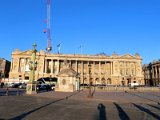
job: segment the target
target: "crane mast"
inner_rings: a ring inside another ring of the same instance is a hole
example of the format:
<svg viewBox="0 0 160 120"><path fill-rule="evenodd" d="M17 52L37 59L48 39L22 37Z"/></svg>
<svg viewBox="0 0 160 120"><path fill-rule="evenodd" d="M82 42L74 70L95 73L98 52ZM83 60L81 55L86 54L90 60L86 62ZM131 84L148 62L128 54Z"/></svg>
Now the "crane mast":
<svg viewBox="0 0 160 120"><path fill-rule="evenodd" d="M46 49L48 53L50 53L52 49L51 45L51 41L50 28L50 4L51 0L47 0L47 22L46 20L47 24L47 48Z"/></svg>

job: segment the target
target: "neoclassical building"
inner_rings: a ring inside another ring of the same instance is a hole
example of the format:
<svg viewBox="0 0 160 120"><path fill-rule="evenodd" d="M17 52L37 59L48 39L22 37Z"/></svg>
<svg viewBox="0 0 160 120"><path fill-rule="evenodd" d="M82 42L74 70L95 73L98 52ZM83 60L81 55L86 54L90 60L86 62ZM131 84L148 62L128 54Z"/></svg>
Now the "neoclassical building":
<svg viewBox="0 0 160 120"><path fill-rule="evenodd" d="M44 51L42 50L36 53L37 68L35 72L35 80L36 80L43 77L53 77L58 79L59 75L60 72L64 70L67 66L71 71L75 71L75 72L79 77L80 84L89 84L89 82L93 84L97 84L116 85L127 85L132 82L134 82L138 83L142 85L144 84L144 77L142 73L142 59L139 54L135 54L134 56L129 54L122 55L118 55L114 53L110 56L103 54L92 55L70 54L48 54ZM9 77L10 81L14 80L25 81L29 80L29 62L31 58L31 50L23 51L16 49L12 54L11 70L10 71Z"/></svg>
<svg viewBox="0 0 160 120"><path fill-rule="evenodd" d="M151 86L155 86L160 85L160 61L154 61L148 64L143 65L143 68L142 66L144 77L145 85Z"/></svg>

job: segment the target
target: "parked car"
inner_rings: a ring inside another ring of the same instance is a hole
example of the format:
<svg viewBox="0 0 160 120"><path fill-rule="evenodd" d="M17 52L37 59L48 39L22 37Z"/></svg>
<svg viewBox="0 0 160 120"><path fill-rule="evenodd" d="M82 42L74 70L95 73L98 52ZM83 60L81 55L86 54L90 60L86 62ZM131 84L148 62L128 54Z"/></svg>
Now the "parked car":
<svg viewBox="0 0 160 120"><path fill-rule="evenodd" d="M41 78L37 80L37 90L48 90L46 91L50 90L54 90L55 88L55 83L49 79L45 78Z"/></svg>
<svg viewBox="0 0 160 120"><path fill-rule="evenodd" d="M44 90L49 91L50 90L50 86L46 84L37 84L37 90L39 91L40 90Z"/></svg>
<svg viewBox="0 0 160 120"><path fill-rule="evenodd" d="M23 83L13 83L13 87L12 85L13 88L17 88Z"/></svg>
<svg viewBox="0 0 160 120"><path fill-rule="evenodd" d="M21 89L26 89L27 84L25 83L21 83L18 87Z"/></svg>
<svg viewBox="0 0 160 120"><path fill-rule="evenodd" d="M7 82L6 87L15 88L20 88L25 89L27 84L25 83L8 83Z"/></svg>
<svg viewBox="0 0 160 120"><path fill-rule="evenodd" d="M7 82L6 87L12 88L13 87L15 83L8 83Z"/></svg>

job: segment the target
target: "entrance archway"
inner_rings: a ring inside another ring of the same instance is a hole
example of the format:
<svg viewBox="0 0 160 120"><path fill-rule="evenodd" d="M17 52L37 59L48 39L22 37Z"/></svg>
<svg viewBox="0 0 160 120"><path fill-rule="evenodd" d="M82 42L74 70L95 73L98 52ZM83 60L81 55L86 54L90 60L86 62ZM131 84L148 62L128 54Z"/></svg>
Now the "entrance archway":
<svg viewBox="0 0 160 120"><path fill-rule="evenodd" d="M106 81L104 77L103 79L102 77L101 82L103 85L106 85Z"/></svg>
<svg viewBox="0 0 160 120"><path fill-rule="evenodd" d="M98 84L100 84L100 82L99 78L96 78L95 81L96 86Z"/></svg>
<svg viewBox="0 0 160 120"><path fill-rule="evenodd" d="M112 84L111 78L108 78L107 80L107 84L110 85Z"/></svg>

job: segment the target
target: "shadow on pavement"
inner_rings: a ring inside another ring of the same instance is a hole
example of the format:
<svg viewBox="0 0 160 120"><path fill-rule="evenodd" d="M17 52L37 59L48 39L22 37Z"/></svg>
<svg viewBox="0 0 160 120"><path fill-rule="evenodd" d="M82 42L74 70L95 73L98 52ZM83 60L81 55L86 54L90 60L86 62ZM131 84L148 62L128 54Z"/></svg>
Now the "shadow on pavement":
<svg viewBox="0 0 160 120"><path fill-rule="evenodd" d="M130 120L129 116L128 116L124 110L119 106L121 105L118 105L118 104L114 102L113 104L115 105L118 111L120 119L123 120Z"/></svg>
<svg viewBox="0 0 160 120"><path fill-rule="evenodd" d="M145 94L152 95L153 96L160 97L160 96L152 93L149 93L145 92ZM144 93L139 91L138 91L140 93Z"/></svg>
<svg viewBox="0 0 160 120"><path fill-rule="evenodd" d="M155 118L155 119L160 120L160 116L156 114L145 108L141 106L134 103L131 103L140 110L150 115Z"/></svg>
<svg viewBox="0 0 160 120"><path fill-rule="evenodd" d="M95 85L92 93L92 97L94 95L95 91Z"/></svg>
<svg viewBox="0 0 160 120"><path fill-rule="evenodd" d="M67 99L75 95L80 93L82 91L78 91L70 95L65 97Z"/></svg>
<svg viewBox="0 0 160 120"><path fill-rule="evenodd" d="M105 107L102 103L100 103L97 108L99 111L99 119L97 120L107 120L106 116L106 112Z"/></svg>
<svg viewBox="0 0 160 120"><path fill-rule="evenodd" d="M73 94L63 98L49 103L37 108L22 114L13 118L8 119L11 120L20 120L24 118L30 114L41 109L46 107L54 103L65 100L74 95L80 93L78 92L77 92Z"/></svg>
<svg viewBox="0 0 160 120"><path fill-rule="evenodd" d="M148 100L156 103L159 104L159 101L156 101L142 96L129 92L126 91L124 92L134 96L140 97L140 98Z"/></svg>
<svg viewBox="0 0 160 120"><path fill-rule="evenodd" d="M156 109L160 110L160 107L154 106L155 105L146 104Z"/></svg>

